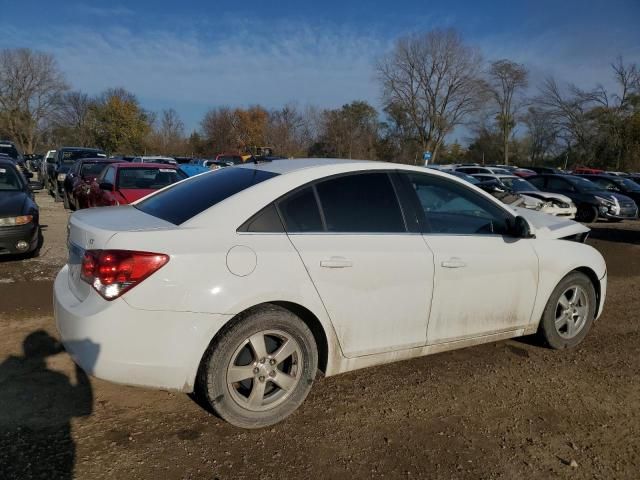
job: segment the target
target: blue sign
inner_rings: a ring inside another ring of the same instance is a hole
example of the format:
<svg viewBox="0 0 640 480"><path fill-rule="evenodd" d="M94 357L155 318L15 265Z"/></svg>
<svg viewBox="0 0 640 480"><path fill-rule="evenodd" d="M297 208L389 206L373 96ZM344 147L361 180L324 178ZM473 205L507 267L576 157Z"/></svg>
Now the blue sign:
<svg viewBox="0 0 640 480"><path fill-rule="evenodd" d="M428 151L424 151L426 152L423 152L423 159L425 163L425 165L428 164L429 161L432 157L432 153Z"/></svg>

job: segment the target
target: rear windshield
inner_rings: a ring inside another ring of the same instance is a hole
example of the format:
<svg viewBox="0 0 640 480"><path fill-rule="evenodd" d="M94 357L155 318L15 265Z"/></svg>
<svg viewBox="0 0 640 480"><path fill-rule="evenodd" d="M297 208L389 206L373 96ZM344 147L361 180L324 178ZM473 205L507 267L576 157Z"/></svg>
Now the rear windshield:
<svg viewBox="0 0 640 480"><path fill-rule="evenodd" d="M119 169L118 186L119 189L160 189L186 178L184 174L175 169L151 167L149 168L130 168L128 167Z"/></svg>
<svg viewBox="0 0 640 480"><path fill-rule="evenodd" d="M70 150L66 151L61 151L61 162L65 164L73 164L77 160L82 158L93 157L106 157L105 153L101 151L91 150Z"/></svg>
<svg viewBox="0 0 640 480"><path fill-rule="evenodd" d="M81 175L84 179L84 177L98 177L100 174L109 164L105 162L106 163L84 163L81 168Z"/></svg>
<svg viewBox="0 0 640 480"><path fill-rule="evenodd" d="M3 153L14 159L18 159L19 154L18 153L17 149L13 145L9 144L0 144L0 153Z"/></svg>
<svg viewBox="0 0 640 480"><path fill-rule="evenodd" d="M18 174L15 169L7 166L0 166L0 191L21 191L24 187L23 182Z"/></svg>
<svg viewBox="0 0 640 480"><path fill-rule="evenodd" d="M234 167L230 167L193 177L171 188L152 196L136 205L139 210L177 225L181 224L225 199L243 190L276 176L276 173L253 169Z"/></svg>

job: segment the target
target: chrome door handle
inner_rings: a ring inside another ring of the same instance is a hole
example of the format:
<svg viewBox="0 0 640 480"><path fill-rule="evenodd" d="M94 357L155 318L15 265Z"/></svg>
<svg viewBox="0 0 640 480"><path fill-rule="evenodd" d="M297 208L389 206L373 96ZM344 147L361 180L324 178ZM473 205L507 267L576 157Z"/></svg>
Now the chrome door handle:
<svg viewBox="0 0 640 480"><path fill-rule="evenodd" d="M455 257L441 262L441 266L445 268L461 268L466 267L466 263L460 259Z"/></svg>
<svg viewBox="0 0 640 480"><path fill-rule="evenodd" d="M353 266L353 262L343 257L331 257L328 259L320 261L320 266L326 268L347 268Z"/></svg>

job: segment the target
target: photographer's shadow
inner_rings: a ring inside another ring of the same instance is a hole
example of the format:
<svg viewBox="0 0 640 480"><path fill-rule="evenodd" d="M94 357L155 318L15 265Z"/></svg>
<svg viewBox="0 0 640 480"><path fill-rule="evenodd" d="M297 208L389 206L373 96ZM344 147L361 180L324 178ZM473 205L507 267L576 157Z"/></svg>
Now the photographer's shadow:
<svg viewBox="0 0 640 480"><path fill-rule="evenodd" d="M47 369L45 358L64 352L62 345L44 330L39 330L28 335L23 342L24 356L11 356L0 365L0 478L5 479L27 479L31 478L72 479L75 460L75 445L71 435L71 418L90 415L93 408L93 394L90 382L85 372L76 366L74 380L60 372ZM77 342L84 351L95 352L94 363L100 347L86 339Z"/></svg>

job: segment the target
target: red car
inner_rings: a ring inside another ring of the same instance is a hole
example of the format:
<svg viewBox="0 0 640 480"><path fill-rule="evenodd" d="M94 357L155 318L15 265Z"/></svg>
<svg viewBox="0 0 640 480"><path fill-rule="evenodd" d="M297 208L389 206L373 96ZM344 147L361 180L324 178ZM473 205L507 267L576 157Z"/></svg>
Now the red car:
<svg viewBox="0 0 640 480"><path fill-rule="evenodd" d="M574 175L575 174L603 174L605 170L593 168L587 167L578 167L573 170Z"/></svg>
<svg viewBox="0 0 640 480"><path fill-rule="evenodd" d="M83 209L89 207L89 194L91 190L91 185L100 175L107 165L118 162L119 160L103 158L84 158L76 161L67 174L64 181L63 195L64 207L71 210Z"/></svg>
<svg viewBox="0 0 640 480"><path fill-rule="evenodd" d="M513 170L513 174L522 178L528 178L526 177L537 175L535 171L523 168L517 168Z"/></svg>
<svg viewBox="0 0 640 480"><path fill-rule="evenodd" d="M157 190L187 178L187 176L174 165L147 163L115 163L107 167L91 186L91 191L89 195L89 207L123 205L131 203Z"/></svg>

